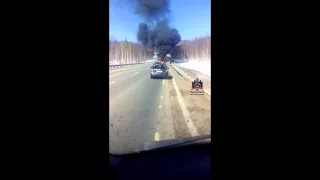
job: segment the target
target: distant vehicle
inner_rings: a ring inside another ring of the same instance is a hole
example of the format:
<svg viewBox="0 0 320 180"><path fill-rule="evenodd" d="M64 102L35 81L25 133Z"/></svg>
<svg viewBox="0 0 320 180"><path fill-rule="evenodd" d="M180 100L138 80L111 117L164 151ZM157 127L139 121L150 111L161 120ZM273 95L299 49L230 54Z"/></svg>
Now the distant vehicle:
<svg viewBox="0 0 320 180"><path fill-rule="evenodd" d="M170 62L171 65L172 62L172 58L170 57L166 57L165 60L165 62Z"/></svg>
<svg viewBox="0 0 320 180"><path fill-rule="evenodd" d="M168 72L169 68L167 67L165 63L161 62L157 62L153 64L150 71L150 78L152 79L156 77L167 78L168 76Z"/></svg>
<svg viewBox="0 0 320 180"><path fill-rule="evenodd" d="M171 61L171 57L165 57L164 60L166 62L170 62Z"/></svg>

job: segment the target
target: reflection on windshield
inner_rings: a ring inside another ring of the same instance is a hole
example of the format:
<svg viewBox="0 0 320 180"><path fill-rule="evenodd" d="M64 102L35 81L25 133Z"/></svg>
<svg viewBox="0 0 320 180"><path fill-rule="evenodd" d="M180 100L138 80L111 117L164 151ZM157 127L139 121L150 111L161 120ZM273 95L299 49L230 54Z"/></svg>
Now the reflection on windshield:
<svg viewBox="0 0 320 180"><path fill-rule="evenodd" d="M156 147L174 145L192 139L211 134L211 118L210 114L211 88L211 77L210 73L211 55L210 19L210 1L183 1L179 0L173 1L163 0L141 1L137 0L127 1L124 5L111 0L110 9L109 69L109 103L110 107L109 126L109 153L114 154L125 154L138 152L142 150L149 150ZM195 81L201 81L201 86L194 86ZM194 7L200 7L199 11L194 11ZM118 8L125 7L120 13ZM130 10L134 9L135 14Z"/></svg>

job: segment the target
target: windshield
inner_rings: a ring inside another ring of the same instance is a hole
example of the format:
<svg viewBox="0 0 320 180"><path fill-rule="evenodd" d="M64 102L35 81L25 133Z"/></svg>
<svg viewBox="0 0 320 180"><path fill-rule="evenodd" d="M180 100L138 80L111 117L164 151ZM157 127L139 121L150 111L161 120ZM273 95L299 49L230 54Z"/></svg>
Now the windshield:
<svg viewBox="0 0 320 180"><path fill-rule="evenodd" d="M124 0L120 1L110 0L109 71L109 153L116 155L128 154L150 150L156 147L173 145L183 142L188 142L211 134L211 68L210 4L210 0L195 1L191 0Z"/></svg>

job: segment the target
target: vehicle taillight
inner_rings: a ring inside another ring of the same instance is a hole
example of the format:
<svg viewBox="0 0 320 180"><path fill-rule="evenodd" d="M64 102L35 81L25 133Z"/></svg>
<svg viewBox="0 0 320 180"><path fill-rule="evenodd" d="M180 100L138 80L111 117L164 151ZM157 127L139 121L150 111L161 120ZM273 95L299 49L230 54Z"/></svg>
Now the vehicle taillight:
<svg viewBox="0 0 320 180"><path fill-rule="evenodd" d="M168 69L166 69L165 72L168 72Z"/></svg>
<svg viewBox="0 0 320 180"><path fill-rule="evenodd" d="M154 72L153 68L152 70L151 68L151 72Z"/></svg>

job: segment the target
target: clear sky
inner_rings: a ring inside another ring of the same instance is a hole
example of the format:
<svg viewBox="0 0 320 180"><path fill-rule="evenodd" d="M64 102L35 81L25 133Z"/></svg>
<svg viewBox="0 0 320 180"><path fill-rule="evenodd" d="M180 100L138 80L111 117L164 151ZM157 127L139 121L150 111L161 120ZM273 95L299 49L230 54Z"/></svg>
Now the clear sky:
<svg viewBox="0 0 320 180"><path fill-rule="evenodd" d="M182 40L190 40L201 36L210 35L211 31L211 9L210 0L171 0L171 4L170 7L171 11L170 20L171 20L170 25L171 28L176 28L179 32ZM138 29L139 23L144 21L138 16L131 12L134 11L128 7L121 5L116 6L114 2L118 0L110 0L109 29L109 36L112 36L116 38L116 40L124 40L125 38L129 41L137 42L136 36Z"/></svg>

